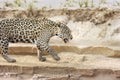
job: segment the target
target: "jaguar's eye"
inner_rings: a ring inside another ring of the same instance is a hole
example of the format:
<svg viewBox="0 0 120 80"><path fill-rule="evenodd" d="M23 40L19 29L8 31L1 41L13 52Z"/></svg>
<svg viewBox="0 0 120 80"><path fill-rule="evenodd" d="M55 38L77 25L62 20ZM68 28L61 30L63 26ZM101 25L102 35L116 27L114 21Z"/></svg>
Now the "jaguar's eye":
<svg viewBox="0 0 120 80"><path fill-rule="evenodd" d="M58 34L55 35L58 36Z"/></svg>

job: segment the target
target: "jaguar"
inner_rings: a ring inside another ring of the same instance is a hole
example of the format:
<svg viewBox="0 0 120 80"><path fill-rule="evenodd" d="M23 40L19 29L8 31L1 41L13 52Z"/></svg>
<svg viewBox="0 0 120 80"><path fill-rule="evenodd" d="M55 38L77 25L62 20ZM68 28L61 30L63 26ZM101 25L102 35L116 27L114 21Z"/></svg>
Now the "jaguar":
<svg viewBox="0 0 120 80"><path fill-rule="evenodd" d="M20 42L25 43L31 43L35 44L38 50L37 56L38 54L38 59L41 61L46 61L46 58L42 56L41 52L44 50L45 50L50 54L51 54L54 59L58 61L59 59L60 61L60 58L55 51L51 48L50 47L48 43L49 43L50 38L54 36L58 36L60 38L66 43L70 40L72 40L73 36L72 36L70 28L66 25L62 23L49 20L48 18L34 19L28 18L24 19L26 18L14 18L10 19L4 19L0 21L0 42L1 50L1 54L4 59L9 62L16 62L16 60L12 58L8 55L8 49L9 43L16 43Z"/></svg>

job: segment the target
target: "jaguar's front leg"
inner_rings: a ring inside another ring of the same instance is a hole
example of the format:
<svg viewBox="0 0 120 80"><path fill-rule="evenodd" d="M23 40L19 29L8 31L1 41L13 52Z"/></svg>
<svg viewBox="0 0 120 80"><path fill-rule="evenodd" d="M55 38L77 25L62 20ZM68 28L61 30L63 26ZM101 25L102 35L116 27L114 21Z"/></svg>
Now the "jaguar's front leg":
<svg viewBox="0 0 120 80"><path fill-rule="evenodd" d="M59 59L60 61L60 58L53 49L51 49L48 45L46 48L46 51L52 55L54 59L58 61Z"/></svg>
<svg viewBox="0 0 120 80"><path fill-rule="evenodd" d="M43 62L44 61L46 61L46 58L42 56L42 52L41 54L42 49L39 44L38 46L37 44L38 51L37 49L37 53L39 60Z"/></svg>
<svg viewBox="0 0 120 80"><path fill-rule="evenodd" d="M60 61L60 57L56 54L56 52L49 47L47 42L43 41L39 41L37 42L37 46L39 50L38 54L39 52L38 56L39 54L39 60L44 60L44 57L42 57L41 51L45 50L50 54L52 55L54 59L58 61L59 59Z"/></svg>
<svg viewBox="0 0 120 80"><path fill-rule="evenodd" d="M16 62L16 60L12 58L11 58L7 55L8 47L9 43L7 39L2 39L4 40L1 40L2 53L3 58L9 62Z"/></svg>

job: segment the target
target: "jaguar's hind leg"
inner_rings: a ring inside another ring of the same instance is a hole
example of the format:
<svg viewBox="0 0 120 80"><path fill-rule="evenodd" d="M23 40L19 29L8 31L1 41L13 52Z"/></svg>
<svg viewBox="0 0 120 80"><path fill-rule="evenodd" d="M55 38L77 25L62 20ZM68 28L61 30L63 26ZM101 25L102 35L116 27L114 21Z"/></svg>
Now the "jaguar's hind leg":
<svg viewBox="0 0 120 80"><path fill-rule="evenodd" d="M39 60L43 62L44 61L46 61L46 58L42 56L41 50L42 51L40 47L41 46L37 46L38 50L37 49L38 52L37 53Z"/></svg>
<svg viewBox="0 0 120 80"><path fill-rule="evenodd" d="M47 42L43 41L38 41L37 44L39 51L41 51L45 50L50 54L51 54L54 59L58 61L59 59L60 61L60 58L53 49L52 49L48 46ZM40 52L39 56L40 54L39 58L40 60L43 59L44 61L44 59L41 54Z"/></svg>
<svg viewBox="0 0 120 80"><path fill-rule="evenodd" d="M0 41L1 45L2 52L1 52L4 59L8 61L9 62L16 62L16 60L11 58L7 55L8 47L9 43L7 39L3 39Z"/></svg>

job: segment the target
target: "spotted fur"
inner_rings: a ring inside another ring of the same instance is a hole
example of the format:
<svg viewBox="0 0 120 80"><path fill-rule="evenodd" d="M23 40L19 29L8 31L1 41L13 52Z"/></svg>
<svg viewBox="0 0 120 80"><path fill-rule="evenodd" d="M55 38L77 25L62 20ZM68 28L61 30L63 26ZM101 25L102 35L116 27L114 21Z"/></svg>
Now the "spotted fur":
<svg viewBox="0 0 120 80"><path fill-rule="evenodd" d="M11 58L7 55L8 45L9 47L9 42L15 43L19 42L28 43L32 43L36 44L36 45L38 49L38 54L39 60L44 61L47 59L41 55L41 51L45 50L52 55L55 60L60 60L60 58L56 53L56 52L49 47L48 43L51 37L55 36L56 35L63 39L63 40L65 43L69 40L72 39L71 30L65 25L61 23L57 23L53 21L46 19L48 18L43 18L41 19L5 19L0 21L0 43L2 50L1 55L2 53L3 58L9 62L16 62L16 60L12 58Z"/></svg>

